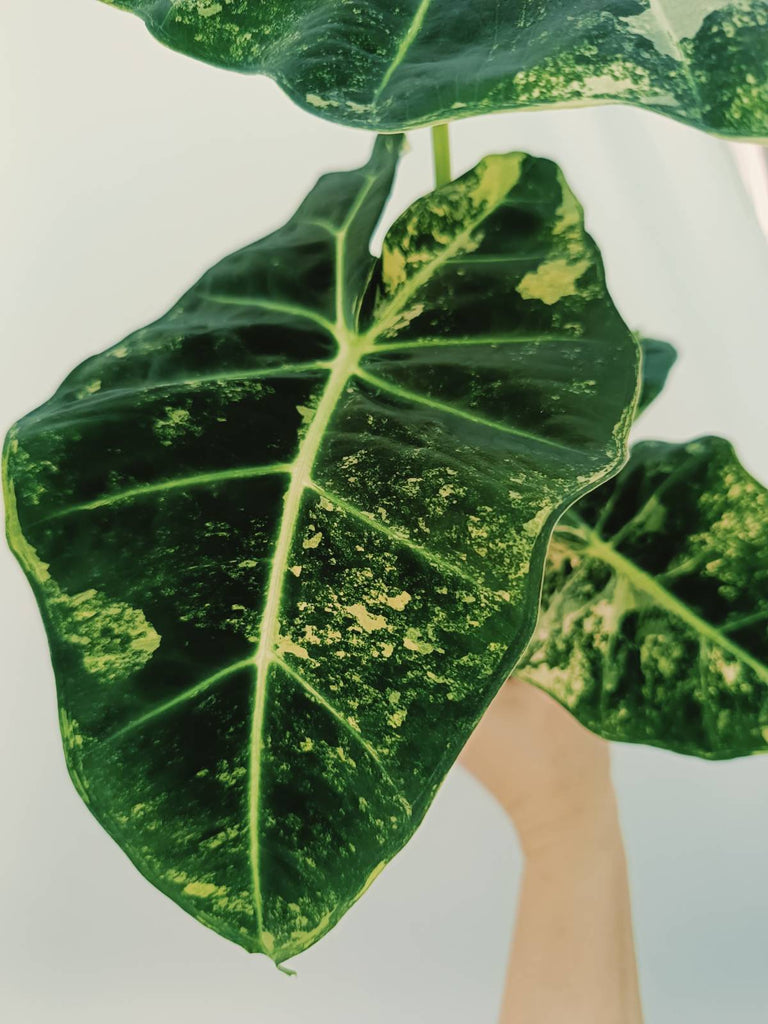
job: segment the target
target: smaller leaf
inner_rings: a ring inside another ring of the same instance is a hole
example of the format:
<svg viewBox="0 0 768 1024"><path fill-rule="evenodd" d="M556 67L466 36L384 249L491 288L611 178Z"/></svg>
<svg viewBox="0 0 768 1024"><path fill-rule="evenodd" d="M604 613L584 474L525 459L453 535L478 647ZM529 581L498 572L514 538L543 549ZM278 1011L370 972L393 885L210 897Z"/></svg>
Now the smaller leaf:
<svg viewBox="0 0 768 1024"><path fill-rule="evenodd" d="M543 611L535 635L517 674L552 694L591 730L611 739L645 743L707 758L729 758L768 749L768 491L741 466L729 442L710 436L684 445L647 442L635 446L629 465L615 479L585 497L562 519L550 548Z"/></svg>
<svg viewBox="0 0 768 1024"><path fill-rule="evenodd" d="M636 416L640 415L659 395L665 386L669 373L677 359L677 353L675 348L667 342L646 338L640 338L641 356L641 372L642 378L641 389Z"/></svg>

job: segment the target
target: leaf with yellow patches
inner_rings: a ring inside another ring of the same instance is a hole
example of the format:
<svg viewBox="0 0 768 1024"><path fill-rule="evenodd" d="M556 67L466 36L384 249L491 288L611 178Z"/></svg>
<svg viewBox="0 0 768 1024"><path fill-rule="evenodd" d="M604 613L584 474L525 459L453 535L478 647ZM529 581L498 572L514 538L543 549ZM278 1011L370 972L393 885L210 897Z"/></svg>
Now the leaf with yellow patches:
<svg viewBox="0 0 768 1024"><path fill-rule="evenodd" d="M605 0L597 5L591 0L440 0L358 0L325 0L310 7L287 0L221 0L104 0L139 16L160 42L194 58L237 71L270 75L302 108L330 120L367 129L393 131L496 111L622 103L642 107L726 137L762 139L768 138L768 2L762 0Z"/></svg>
<svg viewBox="0 0 768 1024"><path fill-rule="evenodd" d="M727 758L768 750L768 491L741 466L729 442L709 436L686 444L638 443L628 465L616 478L577 503L554 532L546 580L544 609L533 640L518 674L551 693L591 729L611 739L645 743L707 758Z"/></svg>
<svg viewBox="0 0 768 1024"><path fill-rule="evenodd" d="M388 196L402 140L384 136L365 168L322 178L286 226L216 264L163 318L75 369L51 400L14 426L6 450L10 541L32 584L45 619L55 667L68 765L87 805L150 881L203 923L243 946L281 962L323 937L413 834L466 738L523 650L534 626L548 537L562 510L621 466L637 388L638 348L607 295L599 254L584 230L580 207L553 163L519 154L492 157L455 182L417 201L388 229L381 260L369 254L370 238ZM553 259L579 269L572 286L543 299L520 295L520 281Z"/></svg>

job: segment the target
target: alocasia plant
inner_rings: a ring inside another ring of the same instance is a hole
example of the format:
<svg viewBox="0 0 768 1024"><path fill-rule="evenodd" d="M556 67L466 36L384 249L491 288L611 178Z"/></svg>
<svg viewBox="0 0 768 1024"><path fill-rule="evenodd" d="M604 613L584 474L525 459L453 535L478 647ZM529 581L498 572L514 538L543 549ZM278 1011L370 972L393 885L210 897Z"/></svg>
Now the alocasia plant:
<svg viewBox="0 0 768 1024"><path fill-rule="evenodd" d="M554 695L595 732L716 759L768 748L768 513L766 491L744 471L727 443L710 437L684 445L640 443L623 470L629 424L662 388L675 351L662 341L637 341L614 309L580 207L555 164L519 153L493 157L411 205L388 230L379 259L368 248L395 174L402 138L380 136L365 168L324 176L284 228L219 262L159 320L75 369L50 400L11 428L5 447L4 480L9 541L37 596L52 649L67 765L83 800L149 880L200 921L243 946L281 962L314 943L333 926L416 830L442 780L492 698L512 670ZM462 3L455 0L350 3L345 0L118 0L169 46L224 67L270 74L305 108L347 124L388 130L499 109L623 100L741 139L768 135L768 4L759 0ZM448 178L446 149L440 151L438 180Z"/></svg>
<svg viewBox="0 0 768 1024"><path fill-rule="evenodd" d="M248 948L285 960L322 936L412 834L468 735L526 646L535 621L548 538L561 511L620 466L635 396L638 347L607 297L598 253L583 229L580 208L554 164L519 154L488 158L468 174L414 204L389 229L379 261L367 249L395 170L400 138L381 137L366 168L323 178L285 228L219 263L160 320L75 371L51 400L12 429L7 448L10 539L41 604L53 651L68 762L83 799L149 878L201 920Z"/></svg>
<svg viewBox="0 0 768 1024"><path fill-rule="evenodd" d="M708 758L730 757L768 750L768 491L741 467L729 443L709 436L683 445L646 442L635 445L629 465L614 480L593 492L560 520L550 549L545 604L532 646L516 672L556 696L589 728L609 738L653 744Z"/></svg>
<svg viewBox="0 0 768 1024"><path fill-rule="evenodd" d="M637 105L726 136L768 138L768 2L762 0L526 0L275 0L103 0L140 16L161 43L204 61L241 72L266 74L276 80L294 101L312 113L352 126L388 131L494 111L620 102Z"/></svg>
<svg viewBox="0 0 768 1024"><path fill-rule="evenodd" d="M628 464L617 477L582 499L560 519L550 546L541 614L533 640L516 668L516 674L552 694L590 729L610 739L650 744L705 758L730 758L768 750L768 491L741 466L729 442L707 436L683 445L644 441L635 446ZM672 345L643 338L640 412L657 397L676 358Z"/></svg>

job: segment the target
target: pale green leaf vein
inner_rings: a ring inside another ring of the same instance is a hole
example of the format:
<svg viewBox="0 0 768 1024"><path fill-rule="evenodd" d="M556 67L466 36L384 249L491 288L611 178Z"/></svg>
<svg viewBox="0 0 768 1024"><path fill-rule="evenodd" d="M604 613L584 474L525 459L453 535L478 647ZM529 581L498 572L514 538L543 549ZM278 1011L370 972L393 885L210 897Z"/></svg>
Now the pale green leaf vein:
<svg viewBox="0 0 768 1024"><path fill-rule="evenodd" d="M114 741L133 731L157 717L165 715L179 706L188 703L204 693L224 679L239 671L252 668L252 662L249 658L232 664L205 678L201 681L174 697L160 704L128 722L107 737L104 742Z"/></svg>
<svg viewBox="0 0 768 1024"><path fill-rule="evenodd" d="M463 568L444 559L438 554L413 541L405 534L394 529L375 517L372 513L367 513L311 479L307 485L327 502L374 530L385 536L394 543L408 549L430 564L453 576L458 576L476 588L479 584L478 579Z"/></svg>
<svg viewBox="0 0 768 1024"><path fill-rule="evenodd" d="M387 770L376 750L357 728L325 697L300 674L282 659L274 657L274 662L315 701L323 707L343 729L348 734L360 745L375 763L382 778L395 793L398 799L410 814L412 808Z"/></svg>
<svg viewBox="0 0 768 1024"><path fill-rule="evenodd" d="M154 483L138 485L105 495L91 501L65 507L37 522L44 522L84 511L88 511L130 500L141 499L154 494L175 490L190 489L208 485L216 485L230 481L285 474L291 472L291 465L280 463L260 466L235 467L220 471L203 473L163 480Z"/></svg>
<svg viewBox="0 0 768 1024"><path fill-rule="evenodd" d="M307 308L288 303L284 303L257 297L252 298L241 296L212 293L200 293L199 297L205 300L225 305L262 309L272 312L309 320L315 323L335 338L333 322L321 314Z"/></svg>
<svg viewBox="0 0 768 1024"><path fill-rule="evenodd" d="M421 0L419 5L407 30L401 39L395 53L374 93L373 98L374 103L380 98L398 67L401 65L413 43L423 26L424 20L432 0Z"/></svg>
<svg viewBox="0 0 768 1024"><path fill-rule="evenodd" d="M670 592L653 576L627 557L621 554L609 543L603 540L584 523L586 542L586 553L602 561L627 579L639 591L652 598L657 606L665 610L692 628L696 635L709 641L753 670L762 683L768 683L768 668L737 643L733 641L720 629L703 618L693 609Z"/></svg>
<svg viewBox="0 0 768 1024"><path fill-rule="evenodd" d="M483 336L475 336L470 338L448 337L425 337L414 341L390 342L379 344L365 351L364 356L374 356L381 353L401 351L417 351L423 348L486 346L491 347L508 344L555 343L559 342L575 344L592 341L592 339L570 335L548 334L535 334L537 335Z"/></svg>
<svg viewBox="0 0 768 1024"><path fill-rule="evenodd" d="M453 257L447 262L452 265L471 264L485 265L490 264L509 264L537 262L551 257L551 250L541 252L527 253L521 255L503 254L492 254L474 253L467 256L459 256Z"/></svg>
<svg viewBox="0 0 768 1024"><path fill-rule="evenodd" d="M26 422L37 422L49 418L60 418L70 412L97 413L103 406L116 401L126 400L132 403L145 392L192 389L205 384L219 385L231 382L237 383L264 379L300 376L306 372L327 371L332 365L331 360L316 360L304 363L286 364L250 371L225 372L197 377L140 382L128 387L117 387L65 401L58 402L50 407L43 406L25 418Z"/></svg>
<svg viewBox="0 0 768 1024"><path fill-rule="evenodd" d="M346 247L348 230L360 211L372 188L378 179L375 175L366 175L363 179L363 185L355 199L335 236L335 312L336 320L333 328L336 339L341 344L342 340L346 341L350 328L347 314L345 297Z"/></svg>
<svg viewBox="0 0 768 1024"><path fill-rule="evenodd" d="M553 448L583 457L584 453L582 449L529 432L522 429L487 419L469 411L438 401L429 397L391 383L359 368L355 374L370 385L409 402L430 408L441 414L464 419L480 427L509 434L543 446Z"/></svg>
<svg viewBox="0 0 768 1024"><path fill-rule="evenodd" d="M274 663L284 585L303 495L331 418L350 376L355 359L347 344L344 285L345 247L348 229L370 190L373 177L365 176L362 186L340 230L334 252L335 266L335 305L337 320L334 324L321 318L339 346L325 387L291 469L273 556L259 631L259 640L253 655L253 665L255 674L249 752L249 854L251 866L254 904L259 934L264 936L264 918L260 863L261 778L266 706L270 668Z"/></svg>
<svg viewBox="0 0 768 1024"><path fill-rule="evenodd" d="M399 317L424 285L432 279L438 270L455 257L463 254L471 243L475 231L500 208L507 203L509 196L505 193L495 202L488 202L475 217L468 220L462 230L458 232L451 242L439 249L431 259L427 259L390 297L377 306L375 313L375 321L363 337L365 346L373 346L382 335L394 328Z"/></svg>
<svg viewBox="0 0 768 1024"><path fill-rule="evenodd" d="M749 615L742 616L725 623L721 628L722 633L731 633L739 631L750 626L755 625L768 620L768 608L764 608Z"/></svg>
<svg viewBox="0 0 768 1024"><path fill-rule="evenodd" d="M698 458L690 461L682 461L649 496L646 500L637 510L610 538L611 545L617 548L635 528L641 525L652 510L661 504L660 499L672 485L679 483L680 479L693 472L701 462L707 460L708 454L703 450ZM595 525L595 532L597 536L601 536L601 532L613 508L613 501L619 494L618 487L604 507Z"/></svg>

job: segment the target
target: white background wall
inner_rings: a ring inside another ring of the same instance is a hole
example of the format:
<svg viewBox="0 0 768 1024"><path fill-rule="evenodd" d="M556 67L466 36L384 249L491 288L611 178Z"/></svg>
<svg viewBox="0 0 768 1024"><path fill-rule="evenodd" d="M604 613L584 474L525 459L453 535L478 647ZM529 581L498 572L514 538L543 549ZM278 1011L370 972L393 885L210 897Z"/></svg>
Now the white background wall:
<svg viewBox="0 0 768 1024"><path fill-rule="evenodd" d="M30 592L10 554L0 552L0 675L0 1006L13 1023L201 1024L239 1020L286 1024L309 1019L318 1024L495 1024L520 861L511 829L497 807L465 773L454 769L418 836L334 932L294 964L300 976L291 980L195 923L143 880L79 802L66 776L58 739L53 682L42 629ZM284 222L321 172L363 163L373 139L300 113L269 81L216 71L160 48L134 19L93 0L2 0L0 7L0 390L2 428L48 397L71 366L158 315L213 261ZM754 473L768 481L766 426L768 252L725 144L650 114L618 108L487 117L457 124L452 131L457 172L491 151L525 150L557 159L586 208L589 227L602 248L612 292L629 325L678 344L682 359L664 396L642 421L642 435L682 440L708 431L731 437ZM648 749L618 748L614 763L630 859L642 983L649 1024L752 1024L768 1017L768 757L711 765ZM418 132L401 169L387 220L431 185L427 133Z"/></svg>

